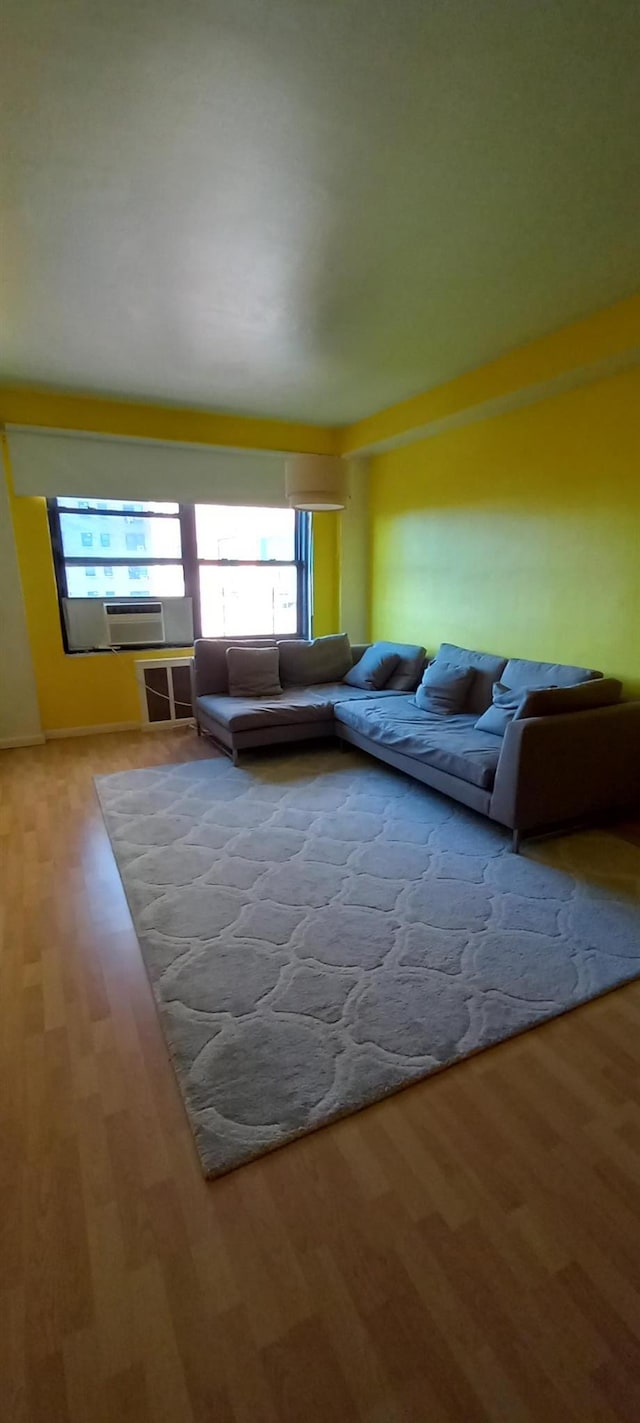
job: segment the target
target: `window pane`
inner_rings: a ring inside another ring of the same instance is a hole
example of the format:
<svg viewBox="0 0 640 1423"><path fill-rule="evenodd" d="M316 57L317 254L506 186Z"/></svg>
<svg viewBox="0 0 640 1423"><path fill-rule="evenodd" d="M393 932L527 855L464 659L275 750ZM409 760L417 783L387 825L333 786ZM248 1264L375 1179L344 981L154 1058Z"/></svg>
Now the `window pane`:
<svg viewBox="0 0 640 1423"><path fill-rule="evenodd" d="M185 596L183 568L181 564L138 566L117 565L109 566L99 565L93 566L65 565L69 597L139 597Z"/></svg>
<svg viewBox="0 0 640 1423"><path fill-rule="evenodd" d="M113 511L135 513L177 514L179 509L178 503L172 503L152 501L123 501L88 499L82 499L67 497L59 497L56 501L58 507L75 510Z"/></svg>
<svg viewBox="0 0 640 1423"><path fill-rule="evenodd" d="M202 559L277 560L293 560L295 555L295 511L287 509L250 508L197 504L195 510L198 557Z"/></svg>
<svg viewBox="0 0 640 1423"><path fill-rule="evenodd" d="M108 517L101 518L99 513L94 514L62 512L60 516L63 550L65 557L85 556L87 547L98 544L109 549L109 556L114 558L125 557L132 552L140 556L181 558L181 532L178 518L157 519L136 515Z"/></svg>
<svg viewBox="0 0 640 1423"><path fill-rule="evenodd" d="M295 634L297 630L297 579L295 567L276 568L270 567L224 568L204 565L199 569L203 636L241 636L246 635Z"/></svg>

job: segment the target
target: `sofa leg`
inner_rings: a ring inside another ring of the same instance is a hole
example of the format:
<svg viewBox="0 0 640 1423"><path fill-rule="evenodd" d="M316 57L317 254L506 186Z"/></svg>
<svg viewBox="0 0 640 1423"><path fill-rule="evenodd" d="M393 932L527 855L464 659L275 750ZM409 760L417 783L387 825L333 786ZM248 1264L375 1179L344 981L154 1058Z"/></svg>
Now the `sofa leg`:
<svg viewBox="0 0 640 1423"><path fill-rule="evenodd" d="M196 719L196 729L198 737L202 737L202 729L200 723Z"/></svg>
<svg viewBox="0 0 640 1423"><path fill-rule="evenodd" d="M237 767L239 763L239 753L236 748L232 748L231 752L231 756L232 764Z"/></svg>
<svg viewBox="0 0 640 1423"><path fill-rule="evenodd" d="M521 832L515 828L512 833L512 852L517 855L520 851L521 843Z"/></svg>

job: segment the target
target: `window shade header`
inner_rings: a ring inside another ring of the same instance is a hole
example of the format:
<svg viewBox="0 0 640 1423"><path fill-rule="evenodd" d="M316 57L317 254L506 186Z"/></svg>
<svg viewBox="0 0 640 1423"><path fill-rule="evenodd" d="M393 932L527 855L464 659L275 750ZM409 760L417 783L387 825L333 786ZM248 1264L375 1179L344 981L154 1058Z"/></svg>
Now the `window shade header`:
<svg viewBox="0 0 640 1423"><path fill-rule="evenodd" d="M59 432L8 425L7 432L15 492L19 495L34 495L52 498L64 495L85 498L202 502L244 506L285 507L284 454L150 441L63 431Z"/></svg>

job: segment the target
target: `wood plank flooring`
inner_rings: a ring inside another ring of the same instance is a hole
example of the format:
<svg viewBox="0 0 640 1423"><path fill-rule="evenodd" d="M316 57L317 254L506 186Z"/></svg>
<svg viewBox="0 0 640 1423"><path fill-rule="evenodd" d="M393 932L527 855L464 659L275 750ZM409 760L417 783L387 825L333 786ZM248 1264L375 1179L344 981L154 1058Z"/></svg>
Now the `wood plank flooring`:
<svg viewBox="0 0 640 1423"><path fill-rule="evenodd" d="M207 744L186 731L92 737L3 753L0 759L1 934L0 975L0 1415L4 1423L389 1423L635 1423L640 1416L640 986L630 985L213 1183L203 1181L93 788L93 774L213 754Z"/></svg>

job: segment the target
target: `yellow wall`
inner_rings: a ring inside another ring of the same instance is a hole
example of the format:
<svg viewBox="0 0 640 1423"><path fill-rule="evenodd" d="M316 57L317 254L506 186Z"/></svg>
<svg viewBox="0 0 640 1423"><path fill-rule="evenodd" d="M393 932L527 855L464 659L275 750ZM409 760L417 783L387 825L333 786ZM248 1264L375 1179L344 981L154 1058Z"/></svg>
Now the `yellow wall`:
<svg viewBox="0 0 640 1423"><path fill-rule="evenodd" d="M0 386L0 423L10 423L168 441L172 440L230 447L330 454L338 450L338 431L331 428L285 421L246 417L195 409L129 402L28 388Z"/></svg>
<svg viewBox="0 0 640 1423"><path fill-rule="evenodd" d="M371 463L371 634L376 637L423 641L430 651L445 640L507 654L595 666L624 679L628 691L640 691L640 372L635 369L541 403L376 456Z"/></svg>
<svg viewBox="0 0 640 1423"><path fill-rule="evenodd" d="M42 723L45 730L140 721L140 708L134 670L135 659L155 654L135 653L65 655L62 641L45 499L12 496L12 511Z"/></svg>
<svg viewBox="0 0 640 1423"><path fill-rule="evenodd" d="M322 636L339 630L339 556L338 521L341 516L336 513L325 512L313 514L313 632L315 636Z"/></svg>
<svg viewBox="0 0 640 1423"><path fill-rule="evenodd" d="M351 453L406 434L438 421L452 418L492 401L503 399L528 388L533 389L563 377L568 372L580 372L604 362L614 362L637 348L640 341L640 295L635 295L512 351L492 362L468 372L454 380L429 390L377 413L339 432L340 453Z"/></svg>

